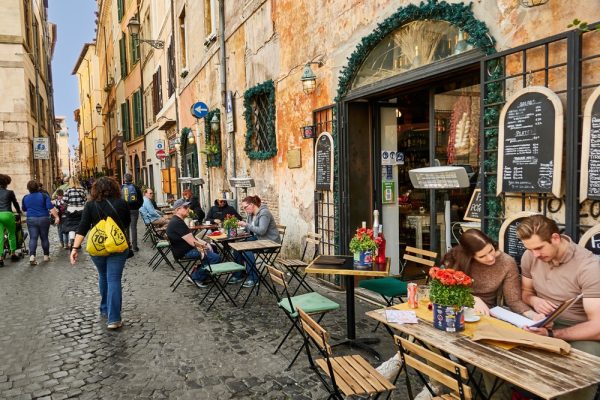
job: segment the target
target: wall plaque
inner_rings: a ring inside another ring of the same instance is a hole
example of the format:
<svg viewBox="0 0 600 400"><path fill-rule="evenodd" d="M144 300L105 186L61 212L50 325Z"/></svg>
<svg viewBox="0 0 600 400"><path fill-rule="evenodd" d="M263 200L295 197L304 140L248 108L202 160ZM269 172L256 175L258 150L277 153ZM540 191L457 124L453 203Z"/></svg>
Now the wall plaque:
<svg viewBox="0 0 600 400"><path fill-rule="evenodd" d="M593 92L588 100L584 109L582 144L582 152L580 186L580 203L587 199L600 200L600 85Z"/></svg>
<svg viewBox="0 0 600 400"><path fill-rule="evenodd" d="M509 99L503 108L500 117L499 145L498 154L498 181L497 194L504 192L545 193L552 193L559 198L561 194L561 179L563 132L563 108L559 97L552 91L545 87L536 86L522 89Z"/></svg>
<svg viewBox="0 0 600 400"><path fill-rule="evenodd" d="M315 176L316 190L324 190L333 191L333 138L329 133L323 132L318 136L315 148Z"/></svg>
<svg viewBox="0 0 600 400"><path fill-rule="evenodd" d="M516 229L522 220L532 215L537 215L533 212L524 211L516 214L504 221L500 229L499 236L499 249L514 258L518 266L520 266L521 257L526 250L519 238L517 236Z"/></svg>
<svg viewBox="0 0 600 400"><path fill-rule="evenodd" d="M482 201L482 196L481 189L476 188L472 195L466 211L463 219L466 221L481 221Z"/></svg>

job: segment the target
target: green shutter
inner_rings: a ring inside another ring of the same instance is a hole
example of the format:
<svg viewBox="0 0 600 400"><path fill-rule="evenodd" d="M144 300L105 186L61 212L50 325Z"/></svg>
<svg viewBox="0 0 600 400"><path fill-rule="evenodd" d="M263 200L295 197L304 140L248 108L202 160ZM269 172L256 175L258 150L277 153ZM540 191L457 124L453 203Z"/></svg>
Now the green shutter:
<svg viewBox="0 0 600 400"><path fill-rule="evenodd" d="M119 41L120 60L121 76L124 79L127 75L127 63L126 48L125 39L123 36Z"/></svg>
<svg viewBox="0 0 600 400"><path fill-rule="evenodd" d="M134 131L135 137L143 136L143 129L142 108L141 91L134 92L133 101L133 109Z"/></svg>
<svg viewBox="0 0 600 400"><path fill-rule="evenodd" d="M118 14L118 21L120 22L122 19L124 15L124 0L117 0Z"/></svg>
<svg viewBox="0 0 600 400"><path fill-rule="evenodd" d="M123 136L125 142L129 141L130 139L130 130L129 109L129 104L127 101L121 104L121 117Z"/></svg>
<svg viewBox="0 0 600 400"><path fill-rule="evenodd" d="M138 62L140 58L139 47L139 42L135 40L133 35L129 35L130 41L131 60L133 66L134 65Z"/></svg>

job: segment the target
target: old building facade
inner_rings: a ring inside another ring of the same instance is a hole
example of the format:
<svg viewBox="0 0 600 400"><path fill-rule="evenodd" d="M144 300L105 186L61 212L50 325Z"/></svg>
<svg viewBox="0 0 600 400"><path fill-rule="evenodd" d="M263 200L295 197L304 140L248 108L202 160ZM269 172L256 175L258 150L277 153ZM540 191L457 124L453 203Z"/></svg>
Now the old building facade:
<svg viewBox="0 0 600 400"><path fill-rule="evenodd" d="M0 3L0 88L2 95L0 102L0 155L3 160L10 160L2 171L12 177L11 187L19 197L26 193L26 183L32 179L37 179L47 187L51 187L54 177L58 174L51 75L50 67L56 36L55 26L47 21L47 2L32 0L7 0Z"/></svg>
<svg viewBox="0 0 600 400"><path fill-rule="evenodd" d="M476 185L483 189L484 229L497 238L499 226L508 214L528 210L547 212L553 194L496 194L498 139L498 119L503 106L512 95L526 86L543 86L555 91L572 119L578 120L591 91L598 85L597 67L577 54L598 55L596 32L567 27L576 18L585 18L591 25L600 19L600 11L585 1L482 0L473 2L403 1L277 1L261 0L149 1L101 0L98 38L112 36L108 46L97 46L99 62L119 53L118 39L130 35L127 26L133 17L140 23L140 49L128 48L120 54L139 52L144 60L129 73L141 76L111 102L111 90L101 104L105 113L119 113L119 105L140 87L144 113L144 140L130 135L121 171L141 169L139 175L159 193L173 192L202 181L197 187L206 208L220 193L227 192L238 201L246 194L258 194L269 207L279 223L287 226L285 251L297 254L303 234L314 229L324 234L323 252L347 252L348 239L361 221L372 221L372 210L379 209L391 256L397 260L403 246L414 243L441 251L450 244L444 233L449 227L444 214L444 195L449 194L451 222L461 222ZM437 164L466 166L472 187L447 192L414 189L407 170ZM594 220L580 220L574 208L579 204L575 188L563 184L564 198L555 197L566 205L552 215L576 238ZM316 134L331 134L331 181L315 185L326 171L315 171ZM583 127L574 123L565 128L566 163L576 176L579 166L577 144ZM203 102L207 115L197 121L189 109ZM234 187L236 180L253 179L249 188ZM172 173L184 178L174 189ZM579 81L569 81L574 67ZM115 132L125 137L122 123ZM136 165L135 154L146 153ZM394 153L394 163L384 158ZM120 25L112 21L121 15Z"/></svg>

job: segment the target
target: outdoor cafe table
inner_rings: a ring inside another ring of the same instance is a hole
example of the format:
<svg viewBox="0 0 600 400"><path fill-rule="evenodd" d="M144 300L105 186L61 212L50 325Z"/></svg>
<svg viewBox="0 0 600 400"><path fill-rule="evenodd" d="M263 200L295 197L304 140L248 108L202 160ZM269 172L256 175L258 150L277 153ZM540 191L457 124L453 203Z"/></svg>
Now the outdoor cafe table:
<svg viewBox="0 0 600 400"><path fill-rule="evenodd" d="M262 274L266 264L270 264L277 256L281 247L281 244L270 240L249 240L251 241L246 241L230 243L229 246L232 250L238 251L244 258L248 266L256 271L259 279L270 293L273 293L273 289ZM259 293L259 285L257 284L251 288L243 305L244 308L252 293L256 289L257 297ZM247 256L245 252L252 252L255 256L254 262ZM261 269L257 269L257 264L260 260L262 262Z"/></svg>
<svg viewBox="0 0 600 400"><path fill-rule="evenodd" d="M218 229L218 225L214 224L200 224L202 225L197 225L189 227L192 232L194 236L200 239L204 239L204 238L209 230L211 230ZM202 233L199 236L198 233Z"/></svg>
<svg viewBox="0 0 600 400"><path fill-rule="evenodd" d="M437 348L443 352L454 356L463 362L497 377L544 399L551 399L600 383L600 358L572 348L569 354L565 355L525 347L502 346L473 340L463 332L459 333L450 333L434 328L432 321L432 312L421 307L417 309L419 324L399 324L386 322L385 309L370 311L365 313L370 317L401 333L412 336L429 346ZM490 317L482 316L480 321L472 324L467 323L467 329L474 332L479 325L488 324L496 326L504 324L512 329L519 329L507 323ZM387 309L408 309L405 303Z"/></svg>
<svg viewBox="0 0 600 400"><path fill-rule="evenodd" d="M384 277L389 275L386 265L374 263L370 269L356 269L353 265L353 256L326 256L320 255L312 261L305 270L306 273L340 275L344 276L345 280L344 284L346 293L346 316L347 326L346 339L336 344L337 345L346 344L355 347L361 348L371 353L379 360L380 356L374 349L365 345L379 342L376 338L356 338L354 276L375 277Z"/></svg>
<svg viewBox="0 0 600 400"><path fill-rule="evenodd" d="M250 233L243 233L233 237L229 237L225 234L222 233L218 235L208 235L207 238L214 244L218 251L223 257L223 261L235 261L234 256L229 245L231 243L239 241L243 241L252 236Z"/></svg>

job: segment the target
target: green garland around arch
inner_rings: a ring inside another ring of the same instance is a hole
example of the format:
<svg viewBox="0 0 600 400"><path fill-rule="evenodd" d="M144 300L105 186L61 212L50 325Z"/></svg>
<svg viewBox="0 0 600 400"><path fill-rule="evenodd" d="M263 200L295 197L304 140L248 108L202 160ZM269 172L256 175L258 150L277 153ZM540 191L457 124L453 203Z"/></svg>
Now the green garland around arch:
<svg viewBox="0 0 600 400"><path fill-rule="evenodd" d="M249 158L253 160L265 160L274 157L277 153L277 149L275 128L276 118L275 95L275 86L271 79L245 91L244 96L244 116L246 124L245 147L244 149ZM254 130L254 126L252 118L252 104L256 96L267 96L267 131L266 133L268 148L267 150L261 150L257 149L254 143L256 134Z"/></svg>
<svg viewBox="0 0 600 400"><path fill-rule="evenodd" d="M215 115L220 119L220 109L215 109L208 112L208 113L204 119L205 129L205 137L206 147L204 151L207 155L207 167L222 167L222 149L221 132L220 123L218 130L214 132L211 129L211 122L210 122Z"/></svg>
<svg viewBox="0 0 600 400"><path fill-rule="evenodd" d="M187 127L185 127L181 129L180 134L180 138L181 154L185 154L187 150L188 142L188 137L192 132L191 128Z"/></svg>
<svg viewBox="0 0 600 400"><path fill-rule="evenodd" d="M348 91L355 75L368 55L378 43L395 30L410 22L418 20L444 20L458 27L469 34L467 42L483 51L487 55L495 53L495 41L489 34L489 30L483 22L476 19L471 9L471 4L458 3L450 4L445 1L429 0L418 5L411 4L400 8L392 15L379 24L372 33L362 38L360 43L348 59L347 65L342 69L338 83L337 95L334 101L339 104ZM334 202L339 205L339 184L337 173L334 183ZM334 145L338 144L336 126L334 125L333 133ZM490 214L496 212L497 208L487 203ZM335 151L335 165L338 165L338 153ZM335 244L339 246L339 237L336 236ZM339 225L339 211L335 222ZM501 214L492 214L496 217ZM494 96L498 96L497 92Z"/></svg>

